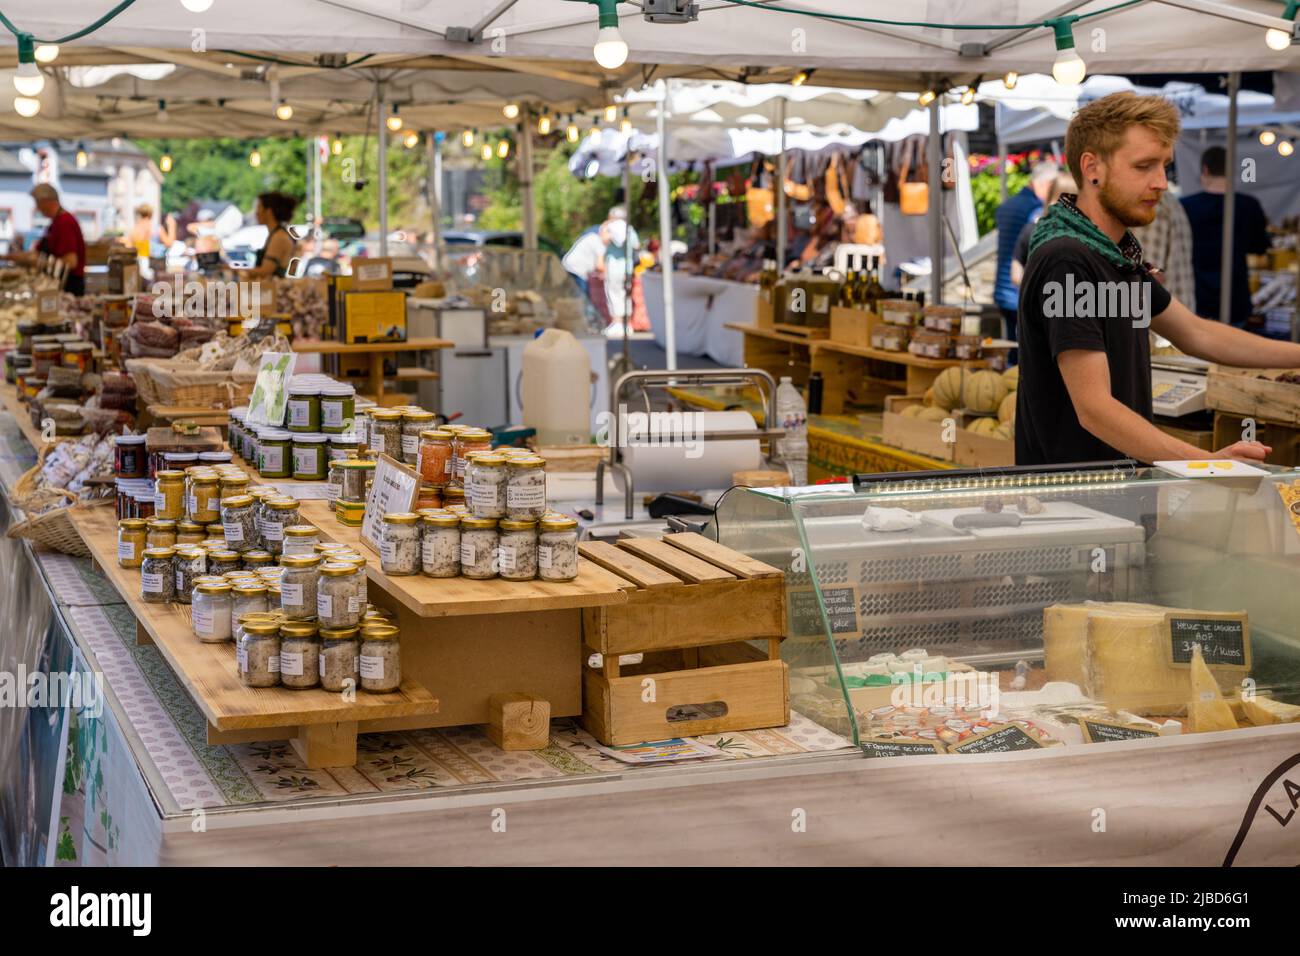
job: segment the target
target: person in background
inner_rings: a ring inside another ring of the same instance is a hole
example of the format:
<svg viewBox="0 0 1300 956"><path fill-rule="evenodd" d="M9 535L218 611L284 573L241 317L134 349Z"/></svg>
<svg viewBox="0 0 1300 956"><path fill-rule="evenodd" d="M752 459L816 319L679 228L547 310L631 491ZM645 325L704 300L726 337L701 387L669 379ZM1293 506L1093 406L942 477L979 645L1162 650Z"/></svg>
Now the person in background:
<svg viewBox="0 0 1300 956"><path fill-rule="evenodd" d="M1031 171L1029 183L1001 204L994 216L998 233L998 251L994 299L1005 320L1007 337L1013 341L1017 340L1017 313L1019 302L1019 291L1011 278L1011 267L1016 243L1025 224L1041 211L1052 185L1060 170L1055 162L1045 161L1035 165Z"/></svg>
<svg viewBox="0 0 1300 956"><path fill-rule="evenodd" d="M67 268L64 283L64 290L75 295L83 295L85 290L86 245L82 231L74 215L61 206L57 190L47 183L39 183L30 192L40 214L51 220L46 232L33 251L12 251L8 257L16 262L35 266L39 253L44 253L60 260Z"/></svg>
<svg viewBox="0 0 1300 956"><path fill-rule="evenodd" d="M298 201L279 192L267 192L258 195L254 212L258 222L268 228L268 237L262 249L258 252L255 264L246 271L249 277L256 278L285 276L296 251L296 242L286 227L292 216Z"/></svg>
<svg viewBox="0 0 1300 956"><path fill-rule="evenodd" d="M609 230L606 222L588 229L581 234L562 258L563 267L572 275L584 294L590 296L590 277L594 274L603 274L605 253L609 240Z"/></svg>
<svg viewBox="0 0 1300 956"><path fill-rule="evenodd" d="M1135 228L1131 230L1141 246L1147 261L1156 268L1156 276L1174 297L1194 313L1197 309L1196 286L1193 264L1193 238L1191 224L1181 203L1172 192L1164 192L1161 197L1155 221L1149 226Z"/></svg>
<svg viewBox="0 0 1300 956"><path fill-rule="evenodd" d="M607 220L609 238L604 253L604 270L607 305L613 323L620 326L628 316L629 306L626 284L627 277L633 272L640 243L638 234L629 222L626 207L619 205L611 208Z"/></svg>
<svg viewBox="0 0 1300 956"><path fill-rule="evenodd" d="M1016 244L1011 267L1011 280L1019 288L1023 278L1025 265L1029 256L1030 240L1035 226L1043 211L1049 208L1065 193L1077 193L1077 186L1072 176L1067 173L1062 173L1053 180L1047 197L1043 206L1022 229Z"/></svg>
<svg viewBox="0 0 1300 956"><path fill-rule="evenodd" d="M153 221L153 208L147 204L141 204L135 208L135 219L131 229L121 240L124 244L134 249L138 258L147 259L151 254L153 236L154 232Z"/></svg>
<svg viewBox="0 0 1300 956"><path fill-rule="evenodd" d="M1201 314L1207 318L1220 319L1220 300L1222 285L1224 195L1226 190L1226 152L1223 147L1214 146L1203 152L1201 166L1201 192L1181 199L1192 232L1192 262L1194 267L1196 295ZM1232 286L1230 304L1230 322L1236 326L1244 326L1252 314L1246 258L1247 254L1263 254L1269 250L1268 221L1259 202L1239 189L1235 193L1232 257Z"/></svg>
<svg viewBox="0 0 1300 956"><path fill-rule="evenodd" d="M339 260L340 244L337 238L325 238L320 241L320 248L316 255L308 259L305 274L310 277L325 275L339 275Z"/></svg>

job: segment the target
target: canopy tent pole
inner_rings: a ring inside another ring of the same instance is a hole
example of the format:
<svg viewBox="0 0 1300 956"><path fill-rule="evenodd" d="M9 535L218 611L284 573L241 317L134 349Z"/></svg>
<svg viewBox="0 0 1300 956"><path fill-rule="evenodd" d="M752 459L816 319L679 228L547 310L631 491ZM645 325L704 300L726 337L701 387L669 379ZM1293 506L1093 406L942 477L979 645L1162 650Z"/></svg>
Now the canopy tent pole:
<svg viewBox="0 0 1300 956"><path fill-rule="evenodd" d="M377 84L377 107L376 111L378 158L379 239L379 257L388 257L388 190L386 105L382 84Z"/></svg>
<svg viewBox="0 0 1300 956"><path fill-rule="evenodd" d="M322 167L319 135L314 135L308 138L308 145L310 150L313 188L313 209L312 234L315 238L319 238L321 234L322 212Z"/></svg>
<svg viewBox="0 0 1300 956"><path fill-rule="evenodd" d="M785 184L787 172L786 141L786 100L782 96L777 102L778 122L780 133L780 147L778 155L777 181L775 185L775 209L777 221L776 242L777 274L784 272L786 258L787 238L787 218Z"/></svg>
<svg viewBox="0 0 1300 956"><path fill-rule="evenodd" d="M1238 175L1237 159L1238 94L1241 76L1240 72L1229 72L1228 77L1228 93L1229 103L1225 150L1225 180L1226 186L1224 194L1220 300L1219 305L1219 320L1225 323L1231 323L1232 286L1234 258L1234 231L1236 183Z"/></svg>
<svg viewBox="0 0 1300 956"><path fill-rule="evenodd" d="M709 256L713 256L716 251L716 203L711 195L708 199L707 248Z"/></svg>
<svg viewBox="0 0 1300 956"><path fill-rule="evenodd" d="M941 93L930 103L930 128L927 142L928 162L928 211L929 247L931 266L930 304L942 304L943 270L942 220L943 212L940 127L940 109L943 98Z"/></svg>
<svg viewBox="0 0 1300 956"><path fill-rule="evenodd" d="M630 330L634 308L633 298L635 278L635 261L633 256L632 239L631 168L632 163L631 152L627 150L623 167L623 189L622 204L627 212L627 229L625 235L625 255L626 265L624 279L624 307L622 343L623 360L625 364L625 370L631 370L630 357Z"/></svg>
<svg viewBox="0 0 1300 956"><path fill-rule="evenodd" d="M661 81L663 85L656 121L659 146L657 161L657 191L659 211L660 239L660 262L662 274L664 309L666 363L667 370L676 370L677 364L675 333L675 318L672 277L673 269L671 216L668 162L668 128L666 117L670 98L669 81Z"/></svg>
<svg viewBox="0 0 1300 956"><path fill-rule="evenodd" d="M999 138L998 143L999 181L1000 202L1005 202L1008 197L1007 156L1007 149L1005 144Z"/></svg>
<svg viewBox="0 0 1300 956"><path fill-rule="evenodd" d="M432 224L432 248L433 264L436 269L440 267L442 196L442 134L435 132L431 132L428 139L428 164L427 201L430 207Z"/></svg>
<svg viewBox="0 0 1300 956"><path fill-rule="evenodd" d="M517 162L517 174L519 179L522 216L523 243L526 250L534 250L538 249L537 222L533 182L534 169L533 155L532 126L525 112L519 126L519 148Z"/></svg>

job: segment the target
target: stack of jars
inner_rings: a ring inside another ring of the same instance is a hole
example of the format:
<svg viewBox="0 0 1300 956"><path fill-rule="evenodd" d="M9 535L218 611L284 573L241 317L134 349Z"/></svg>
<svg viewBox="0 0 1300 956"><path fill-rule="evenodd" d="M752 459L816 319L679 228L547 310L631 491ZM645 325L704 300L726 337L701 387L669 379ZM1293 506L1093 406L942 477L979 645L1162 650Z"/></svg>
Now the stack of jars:
<svg viewBox="0 0 1300 956"><path fill-rule="evenodd" d="M320 688L327 691L340 692L357 688L374 693L390 693L399 690L401 681L400 630L383 612L374 609L360 624L334 628L313 622L289 620L269 612L244 616L236 649L236 664L240 681L251 687L281 686L292 689Z"/></svg>

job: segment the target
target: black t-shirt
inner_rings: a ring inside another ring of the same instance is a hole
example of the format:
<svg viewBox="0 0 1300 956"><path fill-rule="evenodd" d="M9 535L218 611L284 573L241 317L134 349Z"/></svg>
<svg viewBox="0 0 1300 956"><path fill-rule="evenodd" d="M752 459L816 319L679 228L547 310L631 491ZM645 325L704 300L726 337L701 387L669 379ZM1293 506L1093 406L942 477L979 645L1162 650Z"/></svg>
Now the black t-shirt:
<svg viewBox="0 0 1300 956"><path fill-rule="evenodd" d="M1152 413L1149 322L1168 308L1172 296L1139 267L1121 268L1071 237L1049 240L1031 253L1021 289L1019 313L1019 357L1020 367L1015 430L1017 465L1060 464L1118 459L1125 456L1088 432L1080 423L1057 364L1058 355L1072 348L1106 352L1113 397L1150 421Z"/></svg>

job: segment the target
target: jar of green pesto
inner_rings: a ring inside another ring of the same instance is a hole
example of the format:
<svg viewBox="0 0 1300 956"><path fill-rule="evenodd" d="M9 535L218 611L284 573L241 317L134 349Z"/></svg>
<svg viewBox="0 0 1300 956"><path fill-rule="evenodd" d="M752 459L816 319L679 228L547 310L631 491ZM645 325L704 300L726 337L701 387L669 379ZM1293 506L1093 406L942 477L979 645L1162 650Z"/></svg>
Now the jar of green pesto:
<svg viewBox="0 0 1300 956"><path fill-rule="evenodd" d="M344 460L358 456L360 452L360 442L358 436L354 433L329 434L328 458L330 461L337 460Z"/></svg>
<svg viewBox="0 0 1300 956"><path fill-rule="evenodd" d="M321 429L321 386L313 382L290 384L287 411L287 427L290 432L299 433L318 433Z"/></svg>
<svg viewBox="0 0 1300 956"><path fill-rule="evenodd" d="M320 407L320 431L329 434L339 434L354 431L355 405L355 389L349 385L337 383L321 387L319 399Z"/></svg>
<svg viewBox="0 0 1300 956"><path fill-rule="evenodd" d="M292 435L287 431L274 428L262 428L257 431L257 469L260 476L266 478L290 478L292 463Z"/></svg>
<svg viewBox="0 0 1300 956"><path fill-rule="evenodd" d="M293 478L297 480L324 481L327 476L328 446L329 437L321 433L310 433L293 435Z"/></svg>

